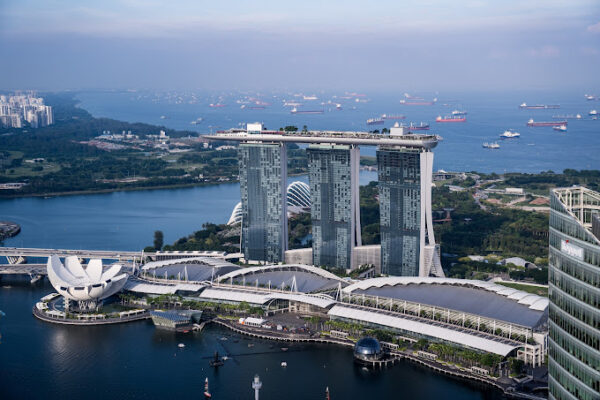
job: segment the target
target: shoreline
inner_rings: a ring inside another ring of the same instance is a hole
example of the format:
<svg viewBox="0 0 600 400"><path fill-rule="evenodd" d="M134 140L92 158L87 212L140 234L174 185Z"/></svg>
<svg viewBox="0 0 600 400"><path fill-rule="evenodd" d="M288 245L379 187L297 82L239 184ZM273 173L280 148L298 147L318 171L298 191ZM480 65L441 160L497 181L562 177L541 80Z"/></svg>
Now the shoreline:
<svg viewBox="0 0 600 400"><path fill-rule="evenodd" d="M173 189L197 187L225 184L236 183L239 181L235 180L236 181L224 182L188 184L164 185L141 187L130 187L110 189L93 189L76 191L62 192L40 193L17 194L7 195L0 195L0 199L6 199L42 197L59 197L94 194L102 194L118 192L143 191L148 190L158 190Z"/></svg>
<svg viewBox="0 0 600 400"><path fill-rule="evenodd" d="M515 398L535 400L545 400L546 398L519 392L509 390L512 386L503 387L501 384L490 378L479 376L460 370L451 370L442 364L421 359L411 354L403 352L393 352L391 353L397 360L406 360L438 373L462 380L476 383L489 385L502 392L504 396ZM267 334L261 331L256 333L250 329L242 329L237 327L225 320L216 318L211 321L236 333L265 340L294 342L305 343L317 343L332 344L350 347L354 347L354 342L350 340L333 339L321 337L317 338L305 338L281 335L276 336Z"/></svg>
<svg viewBox="0 0 600 400"><path fill-rule="evenodd" d="M147 186L148 187L139 186L109 189L93 189L63 192L38 193L16 194L10 194L8 195L0 194L0 200L5 199L27 198L44 197L60 197L95 194L102 194L120 192L155 190L162 190L186 188L231 184L239 183L238 179L225 182L210 182L194 183L169 185ZM291 174L287 177L291 177L307 175L308 171L304 173Z"/></svg>

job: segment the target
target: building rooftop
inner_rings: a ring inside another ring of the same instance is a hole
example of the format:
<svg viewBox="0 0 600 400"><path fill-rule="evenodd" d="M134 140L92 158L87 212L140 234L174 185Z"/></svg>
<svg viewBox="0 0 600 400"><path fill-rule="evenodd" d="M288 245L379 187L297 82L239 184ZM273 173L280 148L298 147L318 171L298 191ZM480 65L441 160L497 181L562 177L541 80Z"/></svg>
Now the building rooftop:
<svg viewBox="0 0 600 400"><path fill-rule="evenodd" d="M547 298L488 282L446 278L428 278L394 277L392 278L376 278L359 282L344 289L345 292L397 299L465 312L524 326L533 328L543 323L548 304Z"/></svg>
<svg viewBox="0 0 600 400"><path fill-rule="evenodd" d="M254 133L250 133L244 130L232 130L203 136L210 140L252 142L276 142L283 143L287 142L304 143L354 144L361 145L370 145L374 146L383 145L409 147L413 148L432 149L438 144L438 137L435 135L428 135L407 133L402 135L386 134L381 134L368 132L348 131L318 131L296 132L274 131L263 131Z"/></svg>
<svg viewBox="0 0 600 400"><path fill-rule="evenodd" d="M292 291L307 293L335 289L340 283L343 287L347 285L346 281L323 269L312 266L297 264L286 264L282 265L274 265L259 267L253 267L240 269L219 277L219 282L224 283L233 283L239 285L266 287L277 289L286 289L291 288Z"/></svg>

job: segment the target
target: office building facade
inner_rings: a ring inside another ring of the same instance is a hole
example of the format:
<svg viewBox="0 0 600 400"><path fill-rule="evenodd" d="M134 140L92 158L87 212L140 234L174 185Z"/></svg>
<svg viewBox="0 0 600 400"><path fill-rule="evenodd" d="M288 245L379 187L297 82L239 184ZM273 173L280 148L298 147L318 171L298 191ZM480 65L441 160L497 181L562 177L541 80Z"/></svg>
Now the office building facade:
<svg viewBox="0 0 600 400"><path fill-rule="evenodd" d="M280 143L242 143L239 147L239 161L242 223L241 232L241 249L246 260L275 263L284 261L284 253L287 248L288 237L286 195L287 160L285 144Z"/></svg>
<svg viewBox="0 0 600 400"><path fill-rule="evenodd" d="M432 271L434 275L443 276L438 252L436 248L433 232L431 209L431 183L433 160L433 152L399 147L380 147L377 152L380 212L381 256L381 273L396 276L428 276Z"/></svg>
<svg viewBox="0 0 600 400"><path fill-rule="evenodd" d="M549 395L549 399L572 399L591 400L600 398L600 239L597 234L600 230L600 193L581 187L552 189L549 236L549 337L548 341Z"/></svg>
<svg viewBox="0 0 600 400"><path fill-rule="evenodd" d="M360 223L358 189L358 175L360 155L358 147L350 145L318 144L311 144L307 150L309 171L309 179L311 206L313 261L314 265L348 269L353 267L353 251L354 247L361 244L360 233Z"/></svg>

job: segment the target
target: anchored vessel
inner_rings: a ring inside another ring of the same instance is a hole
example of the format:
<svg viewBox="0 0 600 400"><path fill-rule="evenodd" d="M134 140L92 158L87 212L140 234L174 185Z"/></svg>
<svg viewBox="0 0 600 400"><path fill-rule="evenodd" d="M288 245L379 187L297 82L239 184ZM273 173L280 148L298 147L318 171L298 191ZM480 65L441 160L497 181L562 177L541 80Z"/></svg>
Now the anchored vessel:
<svg viewBox="0 0 600 400"><path fill-rule="evenodd" d="M565 126L569 123L565 120L557 121L552 121L536 122L532 119L530 119L527 123L526 125L530 127L542 127L559 126L563 125Z"/></svg>
<svg viewBox="0 0 600 400"><path fill-rule="evenodd" d="M490 143L486 142L481 145L485 148L492 149L499 149L500 147L500 145L498 143L494 142Z"/></svg>
<svg viewBox="0 0 600 400"><path fill-rule="evenodd" d="M371 118L366 121L367 125L380 125L385 123L383 122L385 122L383 118Z"/></svg>
<svg viewBox="0 0 600 400"><path fill-rule="evenodd" d="M406 117L403 115L402 115L383 114L382 114L381 118L385 120L404 120Z"/></svg>
<svg viewBox="0 0 600 400"><path fill-rule="evenodd" d="M545 105L541 104L533 105L527 105L524 101L519 107L519 108L524 109L559 109L560 107L560 105Z"/></svg>
<svg viewBox="0 0 600 400"><path fill-rule="evenodd" d="M439 116L436 118L436 122L444 122L442 123L451 122L466 122L466 117L462 116L447 116L445 117Z"/></svg>
<svg viewBox="0 0 600 400"><path fill-rule="evenodd" d="M323 114L324 112L324 110L299 110L295 107L289 112L292 114Z"/></svg>
<svg viewBox="0 0 600 400"><path fill-rule="evenodd" d="M513 138L519 138L521 133L515 132L514 131L510 129L508 130L507 130L500 135L500 137L504 139Z"/></svg>

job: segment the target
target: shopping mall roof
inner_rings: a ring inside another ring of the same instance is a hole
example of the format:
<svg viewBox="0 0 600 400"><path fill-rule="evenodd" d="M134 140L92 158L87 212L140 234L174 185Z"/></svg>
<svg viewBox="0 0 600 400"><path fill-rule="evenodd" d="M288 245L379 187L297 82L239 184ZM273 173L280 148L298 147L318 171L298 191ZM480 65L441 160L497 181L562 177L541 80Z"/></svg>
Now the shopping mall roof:
<svg viewBox="0 0 600 400"><path fill-rule="evenodd" d="M209 281L221 275L240 269L240 267L222 259L211 257L191 257L187 258L173 259L149 262L142 267L143 272L155 275L157 279L165 276L170 277L175 276L182 280L193 281Z"/></svg>
<svg viewBox="0 0 600 400"><path fill-rule="evenodd" d="M543 319L548 306L548 298L539 296L490 282L447 278L392 277L370 279L358 282L343 289L344 293L362 294L386 298L390 298L441 307L529 327L537 327Z"/></svg>
<svg viewBox="0 0 600 400"><path fill-rule="evenodd" d="M246 285L252 285L275 288L289 288L297 292L302 292L306 293L334 289L341 284L343 288L348 284L345 280L321 268L299 264L284 264L245 268L234 271L220 277L218 281L222 283L232 283Z"/></svg>
<svg viewBox="0 0 600 400"><path fill-rule="evenodd" d="M521 347L524 345L506 340L495 340L488 335L474 333L447 326L441 324L437 325L407 318L381 313L371 310L359 309L337 304L328 313L329 316L364 322L381 326L388 327L455 343L475 349L506 356L517 348Z"/></svg>
<svg viewBox="0 0 600 400"><path fill-rule="evenodd" d="M124 287L125 290L139 293L160 295L163 294L174 294L179 291L190 292L195 292L205 287L206 285L195 283L181 283L153 282L141 280L132 277L127 282Z"/></svg>
<svg viewBox="0 0 600 400"><path fill-rule="evenodd" d="M224 285L216 288L214 287L208 288L200 293L200 298L221 301L244 302L260 305L263 305L275 300L284 300L295 301L316 306L322 308L329 308L337 302L334 299L324 295L313 295L301 293L297 293L276 291L270 291L258 290L254 291L250 290L240 290L233 287L229 288Z"/></svg>

